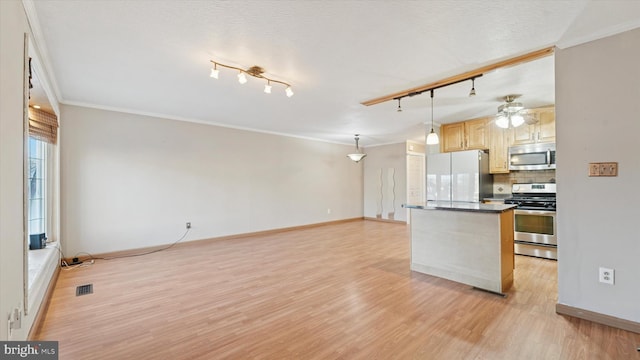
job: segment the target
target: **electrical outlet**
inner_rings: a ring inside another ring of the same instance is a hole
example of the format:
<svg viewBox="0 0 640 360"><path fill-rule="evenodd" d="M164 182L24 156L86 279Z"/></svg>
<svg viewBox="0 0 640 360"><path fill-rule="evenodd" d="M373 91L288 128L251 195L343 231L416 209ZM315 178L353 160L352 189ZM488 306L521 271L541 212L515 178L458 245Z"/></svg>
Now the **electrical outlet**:
<svg viewBox="0 0 640 360"><path fill-rule="evenodd" d="M602 283L611 284L609 285L614 285L614 276L615 274L614 269L605 268L600 266L599 271L599 281Z"/></svg>
<svg viewBox="0 0 640 360"><path fill-rule="evenodd" d="M22 310L19 308L15 308L9 313L8 317L7 328L8 339L11 339L13 331L21 328L22 324Z"/></svg>
<svg viewBox="0 0 640 360"><path fill-rule="evenodd" d="M14 308L13 313L12 327L15 331L15 329L20 329L22 324L22 310L19 308Z"/></svg>
<svg viewBox="0 0 640 360"><path fill-rule="evenodd" d="M186 229L191 229L191 222L186 222Z"/></svg>

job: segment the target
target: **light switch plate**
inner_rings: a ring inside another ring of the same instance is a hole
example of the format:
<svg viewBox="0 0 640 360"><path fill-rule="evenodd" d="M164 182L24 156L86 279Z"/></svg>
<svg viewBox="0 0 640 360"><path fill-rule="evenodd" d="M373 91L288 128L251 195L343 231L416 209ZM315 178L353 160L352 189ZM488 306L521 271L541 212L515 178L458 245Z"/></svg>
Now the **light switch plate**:
<svg viewBox="0 0 640 360"><path fill-rule="evenodd" d="M589 177L616 177L618 174L618 162L597 162L595 163L589 163Z"/></svg>

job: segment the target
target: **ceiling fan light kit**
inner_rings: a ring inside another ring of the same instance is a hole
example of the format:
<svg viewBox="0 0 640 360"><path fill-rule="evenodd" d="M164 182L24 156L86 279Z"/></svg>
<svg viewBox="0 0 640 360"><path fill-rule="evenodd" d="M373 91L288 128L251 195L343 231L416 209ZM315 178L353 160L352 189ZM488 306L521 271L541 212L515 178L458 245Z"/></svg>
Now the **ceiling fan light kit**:
<svg viewBox="0 0 640 360"><path fill-rule="evenodd" d="M210 60L212 66L210 76L215 79L219 79L219 71L218 67L223 67L238 71L238 80L240 84L245 84L248 80L246 74L256 78L263 79L267 81L265 85L264 92L270 95L272 88L271 83L277 83L285 86L285 93L288 97L292 97L294 94L290 84L286 82L270 78L264 75L265 71L261 66L253 66L247 69L243 69L238 67L227 65L216 61Z"/></svg>
<svg viewBox="0 0 640 360"><path fill-rule="evenodd" d="M506 102L498 107L498 112L496 116L495 124L499 127L505 129L511 126L516 127L520 126L525 123L524 117L521 112L525 107L519 102L513 102L519 96L515 95L508 95L504 98Z"/></svg>

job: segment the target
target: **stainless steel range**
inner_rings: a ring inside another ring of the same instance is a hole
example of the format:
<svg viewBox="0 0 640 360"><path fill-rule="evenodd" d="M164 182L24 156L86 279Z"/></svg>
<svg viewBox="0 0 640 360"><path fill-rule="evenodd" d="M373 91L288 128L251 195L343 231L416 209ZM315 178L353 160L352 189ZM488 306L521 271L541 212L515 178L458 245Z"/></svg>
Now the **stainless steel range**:
<svg viewBox="0 0 640 360"><path fill-rule="evenodd" d="M514 209L514 226L515 232L514 236L515 244L514 250L516 254L525 255L557 260L557 237L556 214L556 183L527 183L525 184L512 184L512 191L513 197L505 200L505 204L516 204L518 208Z"/></svg>

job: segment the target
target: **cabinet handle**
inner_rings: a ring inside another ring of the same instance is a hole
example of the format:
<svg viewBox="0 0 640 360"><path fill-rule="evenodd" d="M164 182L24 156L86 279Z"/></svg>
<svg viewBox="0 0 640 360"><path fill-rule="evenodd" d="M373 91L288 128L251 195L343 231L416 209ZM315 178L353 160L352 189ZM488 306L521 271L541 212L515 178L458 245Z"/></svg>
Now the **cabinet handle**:
<svg viewBox="0 0 640 360"><path fill-rule="evenodd" d="M537 135L537 139L540 140L540 132L538 132Z"/></svg>
<svg viewBox="0 0 640 360"><path fill-rule="evenodd" d="M461 148L465 147L463 145L463 143L461 140L460 147Z"/></svg>

